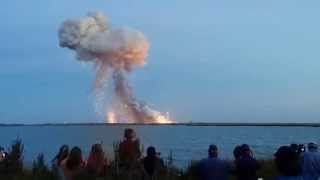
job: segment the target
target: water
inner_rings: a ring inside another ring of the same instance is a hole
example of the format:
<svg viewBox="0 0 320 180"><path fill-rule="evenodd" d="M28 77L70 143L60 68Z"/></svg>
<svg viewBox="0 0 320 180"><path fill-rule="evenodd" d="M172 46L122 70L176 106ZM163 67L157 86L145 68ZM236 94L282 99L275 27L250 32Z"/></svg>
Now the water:
<svg viewBox="0 0 320 180"><path fill-rule="evenodd" d="M168 125L156 126L146 126L140 125L131 127L137 131L137 134L145 148L150 145L155 146L164 158L168 157L169 153L172 152L175 165L182 167L186 167L191 160L197 160L206 157L208 144L214 144L218 145L220 152L220 156L226 159L232 159L232 152L234 147L238 144L246 143L252 146L257 158L271 158L276 149L281 145L293 143L306 143L311 141L320 142L320 127L243 127L192 126L172 126ZM7 147L15 138L20 137L23 141L25 148L24 160L29 164L35 158L38 153L44 153L47 160L51 160L62 144L67 144L71 146L78 146L82 148L85 156L87 156L92 144L102 142L105 150L108 156L112 158L113 146L114 141L121 140L123 134L123 130L129 126L114 126L92 125L80 126L75 125L73 126L20 126L0 127L1 146Z"/></svg>

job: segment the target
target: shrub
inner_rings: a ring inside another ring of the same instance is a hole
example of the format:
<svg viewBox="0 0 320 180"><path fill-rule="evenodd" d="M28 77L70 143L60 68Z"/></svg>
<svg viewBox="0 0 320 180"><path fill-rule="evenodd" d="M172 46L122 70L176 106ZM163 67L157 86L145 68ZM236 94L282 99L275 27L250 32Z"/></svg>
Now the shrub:
<svg viewBox="0 0 320 180"><path fill-rule="evenodd" d="M35 180L36 179L40 179L38 180L45 179L53 179L54 177L53 173L50 170L47 166L45 162L45 159L43 154L41 152L37 157L37 159L33 161L32 174Z"/></svg>
<svg viewBox="0 0 320 180"><path fill-rule="evenodd" d="M12 144L9 150L8 157L7 156L8 164L8 173L11 174L21 174L23 169L23 156L24 146L21 139L19 138L17 138Z"/></svg>

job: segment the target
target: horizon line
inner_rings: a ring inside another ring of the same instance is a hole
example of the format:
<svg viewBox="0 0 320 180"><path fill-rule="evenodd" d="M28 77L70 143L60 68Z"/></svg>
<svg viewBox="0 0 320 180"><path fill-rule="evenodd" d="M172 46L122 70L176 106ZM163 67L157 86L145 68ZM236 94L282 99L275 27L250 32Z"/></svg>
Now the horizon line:
<svg viewBox="0 0 320 180"><path fill-rule="evenodd" d="M191 122L185 123L187 122L179 123L106 123L94 122L92 123L32 123L26 123L28 124L22 123L0 123L0 127L21 126L87 126L91 125L102 126L126 126L130 125L135 126L166 126L170 125L175 126L237 126L242 127L240 126L246 127L255 126L259 127L259 126L290 127L320 127L320 123L304 123L300 122L292 123L294 122L286 123L269 123L265 122L259 123L255 123L247 122L249 123L235 122L215 122L211 123L207 122Z"/></svg>

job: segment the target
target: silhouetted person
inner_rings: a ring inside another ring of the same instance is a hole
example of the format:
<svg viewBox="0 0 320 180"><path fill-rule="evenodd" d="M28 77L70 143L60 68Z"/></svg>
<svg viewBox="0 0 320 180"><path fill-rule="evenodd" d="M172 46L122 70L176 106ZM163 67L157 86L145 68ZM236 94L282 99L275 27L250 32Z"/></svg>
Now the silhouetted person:
<svg viewBox="0 0 320 180"><path fill-rule="evenodd" d="M240 159L242 151L241 153L241 146L238 145L234 148L233 153L234 159L236 160Z"/></svg>
<svg viewBox="0 0 320 180"><path fill-rule="evenodd" d="M82 158L82 152L80 148L78 147L73 147L71 150L69 155L68 158L62 161L61 164L63 171L64 176L66 180L74 180L75 177L80 173L81 173L84 167L84 162Z"/></svg>
<svg viewBox="0 0 320 180"><path fill-rule="evenodd" d="M61 165L62 161L66 159L68 157L69 153L69 149L68 145L62 145L59 150L58 154L56 155L52 161L52 165L53 169L57 171L59 178L62 178L63 176L63 171Z"/></svg>
<svg viewBox="0 0 320 180"><path fill-rule="evenodd" d="M124 136L124 140L120 143L119 148L119 154L120 162L120 166L128 168L130 168L136 164L139 160L141 156L140 145L139 141L136 137L134 130L130 128L126 129L125 128Z"/></svg>
<svg viewBox="0 0 320 180"><path fill-rule="evenodd" d="M57 155L56 155L52 161L52 163L56 166L60 166L62 161L68 157L69 153L69 149L68 145L62 145L59 149L59 151Z"/></svg>
<svg viewBox="0 0 320 180"><path fill-rule="evenodd" d="M306 150L306 148L304 144L299 144L298 147L298 152L299 156L300 154L305 152Z"/></svg>
<svg viewBox="0 0 320 180"><path fill-rule="evenodd" d="M302 170L302 176L305 178L303 179L312 180L318 180L320 177L320 152L318 152L318 145L315 143L309 143L308 146L308 152L303 153L300 157L300 162Z"/></svg>
<svg viewBox="0 0 320 180"><path fill-rule="evenodd" d="M299 154L299 145L295 143L291 143L293 144L290 144L290 148L297 154Z"/></svg>
<svg viewBox="0 0 320 180"><path fill-rule="evenodd" d="M107 165L107 159L103 150L101 144L95 144L93 145L92 146L91 151L87 161L86 168L89 173L98 176L104 176L106 175Z"/></svg>
<svg viewBox="0 0 320 180"><path fill-rule="evenodd" d="M216 145L210 145L208 149L208 158L204 159L201 161L200 161L198 169L200 178L200 180L215 180L213 179L222 180L226 180L228 177L230 170L231 169L229 164L225 161L218 158L218 149Z"/></svg>
<svg viewBox="0 0 320 180"><path fill-rule="evenodd" d="M274 180L303 180L302 176L301 175L301 170L299 164L299 158L298 158L296 149L294 149L290 146L281 146L274 155L275 157L275 163L280 175L274 178Z"/></svg>
<svg viewBox="0 0 320 180"><path fill-rule="evenodd" d="M241 145L241 154L239 159L235 161L235 174L238 180L257 180L257 178L256 171L260 168L259 164L255 158L254 159L253 153L250 148L249 145L245 144Z"/></svg>
<svg viewBox="0 0 320 180"><path fill-rule="evenodd" d="M0 147L0 174L7 174L8 172L9 165L8 154L3 147Z"/></svg>
<svg viewBox="0 0 320 180"><path fill-rule="evenodd" d="M5 161L6 156L5 151L3 147L0 147L0 161L1 163L4 159Z"/></svg>
<svg viewBox="0 0 320 180"><path fill-rule="evenodd" d="M150 180L163 169L164 165L163 161L162 160L158 155L155 148L151 146L147 148L147 155L143 160L143 164L144 170L146 174L146 175L145 179Z"/></svg>

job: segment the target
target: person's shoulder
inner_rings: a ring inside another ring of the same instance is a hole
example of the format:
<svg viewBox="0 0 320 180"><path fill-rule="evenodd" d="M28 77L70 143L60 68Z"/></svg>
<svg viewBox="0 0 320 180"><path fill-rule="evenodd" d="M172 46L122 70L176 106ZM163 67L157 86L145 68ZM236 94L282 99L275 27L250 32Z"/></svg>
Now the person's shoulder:
<svg viewBox="0 0 320 180"><path fill-rule="evenodd" d="M63 160L62 160L60 164L62 167L66 166L67 158Z"/></svg>
<svg viewBox="0 0 320 180"><path fill-rule="evenodd" d="M311 155L311 152L304 152L300 154L300 157L308 156Z"/></svg>
<svg viewBox="0 0 320 180"><path fill-rule="evenodd" d="M272 179L273 180L288 180L291 178L284 176L277 176Z"/></svg>
<svg viewBox="0 0 320 180"><path fill-rule="evenodd" d="M198 162L197 164L202 164L207 161L207 158L204 158L199 161Z"/></svg>
<svg viewBox="0 0 320 180"><path fill-rule="evenodd" d="M203 166L205 165L203 164L207 164L209 160L209 158L204 158L200 160L197 164L197 165L202 167Z"/></svg>
<svg viewBox="0 0 320 180"><path fill-rule="evenodd" d="M273 180L303 180L305 179L301 176L277 176L272 179Z"/></svg>

